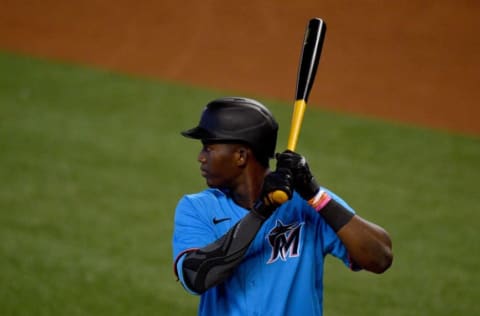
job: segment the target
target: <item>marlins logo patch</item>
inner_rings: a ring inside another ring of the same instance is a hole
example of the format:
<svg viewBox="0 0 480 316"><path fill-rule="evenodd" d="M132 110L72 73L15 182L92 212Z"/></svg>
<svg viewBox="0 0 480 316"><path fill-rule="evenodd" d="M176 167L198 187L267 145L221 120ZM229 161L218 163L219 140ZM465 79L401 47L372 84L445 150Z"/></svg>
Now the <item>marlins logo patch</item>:
<svg viewBox="0 0 480 316"><path fill-rule="evenodd" d="M299 247L301 232L304 223L294 223L285 225L279 220L277 220L276 225L269 233L267 238L272 249L271 256L267 263L268 264L272 263L278 260L286 261L288 257L299 257Z"/></svg>

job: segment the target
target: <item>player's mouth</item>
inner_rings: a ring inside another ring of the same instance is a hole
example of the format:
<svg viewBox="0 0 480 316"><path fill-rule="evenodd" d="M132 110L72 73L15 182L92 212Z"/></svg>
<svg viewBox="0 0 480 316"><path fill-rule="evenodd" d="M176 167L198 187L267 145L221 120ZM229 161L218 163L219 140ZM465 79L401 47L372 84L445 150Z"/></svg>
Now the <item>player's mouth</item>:
<svg viewBox="0 0 480 316"><path fill-rule="evenodd" d="M202 168L200 168L201 173L202 177L205 177L205 179L208 175L208 171L206 169Z"/></svg>

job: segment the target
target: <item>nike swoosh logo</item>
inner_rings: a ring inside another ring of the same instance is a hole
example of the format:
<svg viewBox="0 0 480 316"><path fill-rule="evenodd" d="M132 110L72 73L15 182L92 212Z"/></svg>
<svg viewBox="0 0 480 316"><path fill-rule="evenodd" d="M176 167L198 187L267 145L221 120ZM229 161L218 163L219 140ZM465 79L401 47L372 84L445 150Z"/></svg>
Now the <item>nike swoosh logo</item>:
<svg viewBox="0 0 480 316"><path fill-rule="evenodd" d="M213 220L213 224L215 224L215 225L225 221L231 220L232 219L228 217L224 218L218 218L214 217Z"/></svg>

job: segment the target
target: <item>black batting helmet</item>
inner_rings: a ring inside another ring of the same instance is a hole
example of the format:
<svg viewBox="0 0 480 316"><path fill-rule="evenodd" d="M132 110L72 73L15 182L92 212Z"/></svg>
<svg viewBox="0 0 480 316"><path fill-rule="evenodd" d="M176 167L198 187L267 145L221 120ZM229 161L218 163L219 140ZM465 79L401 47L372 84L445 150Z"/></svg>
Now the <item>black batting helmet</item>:
<svg viewBox="0 0 480 316"><path fill-rule="evenodd" d="M237 142L245 143L251 147L256 155L262 157L274 157L278 131L278 125L272 114L266 107L256 100L239 97L225 97L209 102L204 109L198 126L182 132L182 136L207 141L220 141Z"/></svg>

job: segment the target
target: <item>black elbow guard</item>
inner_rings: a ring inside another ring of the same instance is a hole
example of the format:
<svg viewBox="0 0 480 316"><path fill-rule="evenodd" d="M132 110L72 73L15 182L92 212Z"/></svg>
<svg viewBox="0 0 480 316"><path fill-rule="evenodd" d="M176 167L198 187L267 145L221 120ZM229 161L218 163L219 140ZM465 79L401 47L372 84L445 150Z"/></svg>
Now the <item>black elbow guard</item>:
<svg viewBox="0 0 480 316"><path fill-rule="evenodd" d="M219 284L229 277L234 269L241 261L249 246L262 224L264 220L254 213L249 213L223 236L213 243L199 250L187 254L183 262L182 268L185 284L190 289L200 294L204 292L208 289Z"/></svg>

